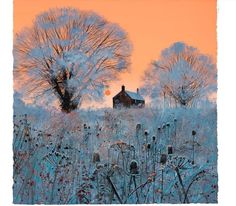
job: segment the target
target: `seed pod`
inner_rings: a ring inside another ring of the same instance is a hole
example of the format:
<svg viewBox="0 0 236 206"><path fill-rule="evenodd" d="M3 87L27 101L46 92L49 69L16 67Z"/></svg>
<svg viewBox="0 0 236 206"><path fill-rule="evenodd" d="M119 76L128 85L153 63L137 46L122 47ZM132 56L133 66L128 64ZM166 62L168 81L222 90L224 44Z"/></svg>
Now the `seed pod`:
<svg viewBox="0 0 236 206"><path fill-rule="evenodd" d="M139 131L141 128L141 124L137 124L136 127L136 131Z"/></svg>
<svg viewBox="0 0 236 206"><path fill-rule="evenodd" d="M169 154L173 154L173 148L170 144L167 148L168 155Z"/></svg>
<svg viewBox="0 0 236 206"><path fill-rule="evenodd" d="M194 136L196 135L196 131L194 129L192 132L193 137Z"/></svg>
<svg viewBox="0 0 236 206"><path fill-rule="evenodd" d="M156 137L154 136L153 135L152 140L155 141Z"/></svg>
<svg viewBox="0 0 236 206"><path fill-rule="evenodd" d="M165 154L161 154L160 161L160 162L163 166L167 161L167 155Z"/></svg>
<svg viewBox="0 0 236 206"><path fill-rule="evenodd" d="M26 130L25 135L26 136L28 137L29 136L29 132L30 131Z"/></svg>
<svg viewBox="0 0 236 206"><path fill-rule="evenodd" d="M94 153L93 156L93 163L101 162L100 161L100 157L99 153Z"/></svg>
<svg viewBox="0 0 236 206"><path fill-rule="evenodd" d="M136 160L132 160L130 164L130 173L133 174L138 174L139 173L138 168L138 164Z"/></svg>

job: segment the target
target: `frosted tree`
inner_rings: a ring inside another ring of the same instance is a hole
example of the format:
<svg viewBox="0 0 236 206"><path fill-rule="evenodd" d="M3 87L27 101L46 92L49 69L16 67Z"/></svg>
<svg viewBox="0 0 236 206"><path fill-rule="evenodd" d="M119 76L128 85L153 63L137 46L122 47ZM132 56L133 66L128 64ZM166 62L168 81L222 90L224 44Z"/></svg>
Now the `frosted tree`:
<svg viewBox="0 0 236 206"><path fill-rule="evenodd" d="M181 42L176 42L169 47L163 50L159 59L152 62L150 68L145 72L144 83L144 90L148 91L150 96L154 98L162 96L169 99L182 106L190 106L193 102L195 100L201 97L205 97L210 94L216 90L216 68L210 57L206 55L201 54L197 49L187 45Z"/></svg>
<svg viewBox="0 0 236 206"><path fill-rule="evenodd" d="M81 11L70 8L63 8L59 9L52 9L38 15L34 21L32 27L26 28L17 35L14 44L14 78L18 91L23 94L24 101L33 102L40 105L45 104L58 105L62 111L68 113L78 108L81 104L81 102L90 99L97 99L103 96L103 89L108 85L109 81L117 78L119 73L127 68L129 64L129 58L131 47L127 39L126 33L117 25L110 23L103 18L94 13Z"/></svg>

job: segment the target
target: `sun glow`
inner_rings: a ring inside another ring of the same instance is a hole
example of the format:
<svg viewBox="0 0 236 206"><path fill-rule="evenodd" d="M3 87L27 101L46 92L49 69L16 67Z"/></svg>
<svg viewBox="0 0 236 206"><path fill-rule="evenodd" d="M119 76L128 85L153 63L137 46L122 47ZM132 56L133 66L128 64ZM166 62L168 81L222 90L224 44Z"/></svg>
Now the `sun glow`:
<svg viewBox="0 0 236 206"><path fill-rule="evenodd" d="M111 92L108 88L107 90L104 91L106 92L104 92L106 96L108 96L112 93Z"/></svg>

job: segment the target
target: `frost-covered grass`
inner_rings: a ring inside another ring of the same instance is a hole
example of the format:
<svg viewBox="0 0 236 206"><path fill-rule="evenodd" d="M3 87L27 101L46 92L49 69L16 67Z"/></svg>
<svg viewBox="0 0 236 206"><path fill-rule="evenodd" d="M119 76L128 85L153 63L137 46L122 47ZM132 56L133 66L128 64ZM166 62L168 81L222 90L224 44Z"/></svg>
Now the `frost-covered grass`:
<svg viewBox="0 0 236 206"><path fill-rule="evenodd" d="M216 107L211 105L197 108L171 108L163 110L152 108L114 110L109 108L96 110L79 110L66 114L56 111L47 111L40 108L34 108L20 104L15 104L14 129L14 203L37 203L54 204L91 203L158 203L163 202L167 203L202 202L210 203L217 202L217 140ZM160 163L162 154L167 154L167 162ZM172 147L173 154L168 154L167 147ZM196 134L192 135L194 130Z"/></svg>

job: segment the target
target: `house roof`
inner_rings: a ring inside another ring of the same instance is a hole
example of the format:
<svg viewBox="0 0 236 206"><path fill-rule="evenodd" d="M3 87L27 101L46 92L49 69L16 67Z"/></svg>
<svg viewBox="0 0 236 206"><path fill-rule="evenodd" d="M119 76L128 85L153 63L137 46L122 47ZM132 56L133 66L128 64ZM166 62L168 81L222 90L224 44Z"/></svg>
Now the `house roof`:
<svg viewBox="0 0 236 206"><path fill-rule="evenodd" d="M144 99L140 94L133 92L125 90L125 91L128 95L129 97L135 100L139 100L146 101Z"/></svg>

